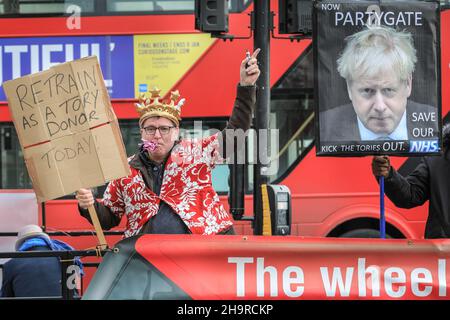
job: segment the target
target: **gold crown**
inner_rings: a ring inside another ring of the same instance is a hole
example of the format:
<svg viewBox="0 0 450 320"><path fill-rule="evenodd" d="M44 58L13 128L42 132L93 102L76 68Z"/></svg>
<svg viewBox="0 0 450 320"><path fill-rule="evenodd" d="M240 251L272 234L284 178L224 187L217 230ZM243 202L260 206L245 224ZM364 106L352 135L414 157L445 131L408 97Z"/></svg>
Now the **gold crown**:
<svg viewBox="0 0 450 320"><path fill-rule="evenodd" d="M161 90L155 87L150 91L151 95L151 98L146 97L145 93L142 93L139 97L139 103L135 104L137 111L140 117L139 123L141 127L143 122L147 119L151 117L156 116L164 117L174 122L178 126L181 119L181 107L183 106L185 99L181 99L177 104L175 104L180 96L179 91L177 90L171 92L170 100L169 104L160 100L160 92Z"/></svg>

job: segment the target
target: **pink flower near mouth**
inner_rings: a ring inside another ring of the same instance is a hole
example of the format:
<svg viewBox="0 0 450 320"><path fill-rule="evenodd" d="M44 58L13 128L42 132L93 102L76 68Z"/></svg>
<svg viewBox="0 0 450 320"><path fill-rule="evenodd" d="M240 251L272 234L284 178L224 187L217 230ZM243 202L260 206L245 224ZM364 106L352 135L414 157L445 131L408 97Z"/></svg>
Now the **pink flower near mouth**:
<svg viewBox="0 0 450 320"><path fill-rule="evenodd" d="M157 143L150 141L149 141L142 139L143 143L143 149L147 151L153 152L157 147Z"/></svg>

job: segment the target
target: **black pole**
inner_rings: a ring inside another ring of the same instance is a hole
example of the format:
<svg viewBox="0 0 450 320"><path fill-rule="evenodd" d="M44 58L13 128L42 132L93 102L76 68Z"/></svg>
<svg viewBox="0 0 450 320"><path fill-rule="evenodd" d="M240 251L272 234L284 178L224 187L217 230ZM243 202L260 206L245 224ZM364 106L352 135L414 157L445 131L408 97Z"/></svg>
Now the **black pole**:
<svg viewBox="0 0 450 320"><path fill-rule="evenodd" d="M261 73L257 82L258 90L254 122L257 138L255 141L256 144L257 160L254 166L254 235L261 235L263 223L262 214L262 206L261 185L268 183L268 177L262 173L267 169L267 165L262 165L261 160L266 161L268 149L264 147L265 142L261 143L262 133L266 133L269 126L270 98L270 71L269 73L270 61L270 0L254 0L254 7L255 28L254 33L254 49L258 48L262 49L258 56L259 66ZM268 141L268 135L264 138ZM260 148L262 146L265 148Z"/></svg>
<svg viewBox="0 0 450 320"><path fill-rule="evenodd" d="M43 232L46 232L46 214L45 209L46 211L45 205L45 201L41 203L41 213L42 217L41 215L42 221L42 228Z"/></svg>
<svg viewBox="0 0 450 320"><path fill-rule="evenodd" d="M246 165L238 162L239 158L239 150L238 141L237 137L234 137L233 164L229 165L230 171L230 189L229 198L230 210L232 214L234 220L242 220L244 214L245 204L245 171Z"/></svg>

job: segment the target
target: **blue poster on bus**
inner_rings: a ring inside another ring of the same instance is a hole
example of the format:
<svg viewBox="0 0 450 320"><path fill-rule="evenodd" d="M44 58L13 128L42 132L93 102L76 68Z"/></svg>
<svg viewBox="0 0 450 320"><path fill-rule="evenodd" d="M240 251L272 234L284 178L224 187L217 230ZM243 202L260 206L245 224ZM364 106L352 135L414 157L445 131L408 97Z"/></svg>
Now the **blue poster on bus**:
<svg viewBox="0 0 450 320"><path fill-rule="evenodd" d="M101 36L57 37L0 39L0 101L7 101L1 84L5 81L13 79L29 74L45 70L56 64L74 60L94 54L99 59L105 83L111 98L134 98L134 77L133 36L129 36Z"/></svg>

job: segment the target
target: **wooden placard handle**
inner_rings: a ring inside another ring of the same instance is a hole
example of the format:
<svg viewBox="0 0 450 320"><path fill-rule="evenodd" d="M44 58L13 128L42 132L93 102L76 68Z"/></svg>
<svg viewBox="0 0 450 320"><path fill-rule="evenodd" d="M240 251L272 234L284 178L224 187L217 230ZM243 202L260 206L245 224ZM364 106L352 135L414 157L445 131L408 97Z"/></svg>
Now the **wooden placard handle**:
<svg viewBox="0 0 450 320"><path fill-rule="evenodd" d="M109 247L107 243L102 229L94 206L92 205L88 207L89 215L90 213L91 220L94 226L99 243L100 248L103 250Z"/></svg>

